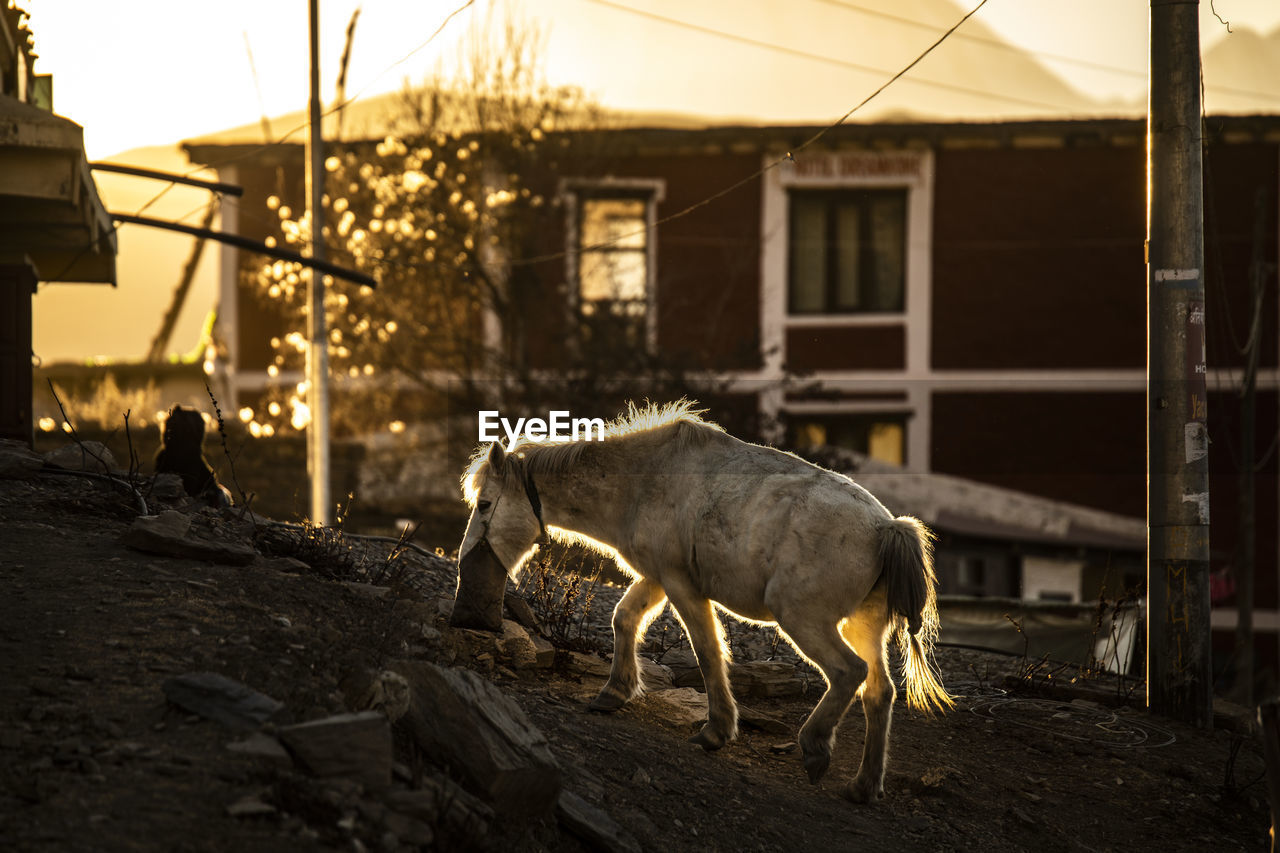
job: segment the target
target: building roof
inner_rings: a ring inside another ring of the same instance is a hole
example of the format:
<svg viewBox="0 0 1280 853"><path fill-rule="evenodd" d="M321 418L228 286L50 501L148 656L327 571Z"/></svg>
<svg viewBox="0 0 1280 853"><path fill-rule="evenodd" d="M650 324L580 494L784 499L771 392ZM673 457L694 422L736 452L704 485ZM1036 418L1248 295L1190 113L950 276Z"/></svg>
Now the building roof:
<svg viewBox="0 0 1280 853"><path fill-rule="evenodd" d="M618 155L669 154L769 153L778 154L807 145L822 130L818 143L823 149L894 148L925 149L983 148L1064 148L1146 144L1146 117L1071 118L995 121L915 121L846 122L823 130L823 126L711 122L696 117L676 114L608 114L599 128L574 132L611 136L611 151ZM299 155L304 137L301 132L272 143L263 143L261 126L253 125L204 136L181 143L192 162L216 167L225 163L249 162L274 165ZM1211 115L1206 118L1206 140L1212 143L1280 142L1280 114ZM392 101L371 99L361 121L349 121L341 138L346 143L383 139L394 127L386 116ZM296 129L286 118L277 119L273 127ZM305 122L305 113L290 114Z"/></svg>
<svg viewBox="0 0 1280 853"><path fill-rule="evenodd" d="M405 126L406 118L416 109L439 111L432 128L465 133L476 129L466 118L470 102L468 98L450 99L447 94L422 91L403 91L370 96L344 105L341 117L336 113L325 115L323 128L327 143L342 142L348 143L380 140L391 134L412 129ZM276 163L282 158L295 157L305 142L309 116L304 109L183 141L181 145L192 161L215 168L223 164L234 164L247 154L256 163ZM700 117L677 113L623 112L585 110L572 122L579 126L618 131L643 128L659 128L676 131L700 131L727 124L724 120L712 122Z"/></svg>
<svg viewBox="0 0 1280 853"><path fill-rule="evenodd" d="M873 494L895 514L916 516L934 529L964 536L1028 544L1141 552L1147 547L1145 521L944 474L911 472L845 449L826 447L804 454L821 465L846 474Z"/></svg>
<svg viewBox="0 0 1280 853"><path fill-rule="evenodd" d="M41 280L116 284L116 242L114 229L91 177L84 148L81 125L5 95L0 95L0 257L16 259L29 258Z"/></svg>

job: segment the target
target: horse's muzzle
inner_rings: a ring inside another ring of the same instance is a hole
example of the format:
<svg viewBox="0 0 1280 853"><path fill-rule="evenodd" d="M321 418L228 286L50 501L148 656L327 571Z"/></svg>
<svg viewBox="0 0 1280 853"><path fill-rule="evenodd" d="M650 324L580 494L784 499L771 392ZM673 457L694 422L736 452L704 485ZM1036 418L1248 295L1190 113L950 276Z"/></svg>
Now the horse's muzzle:
<svg viewBox="0 0 1280 853"><path fill-rule="evenodd" d="M502 630L503 604L507 575L506 569L494 552L486 539L482 539L459 561L459 576L455 604L450 620L450 626L458 628L469 628L496 632Z"/></svg>

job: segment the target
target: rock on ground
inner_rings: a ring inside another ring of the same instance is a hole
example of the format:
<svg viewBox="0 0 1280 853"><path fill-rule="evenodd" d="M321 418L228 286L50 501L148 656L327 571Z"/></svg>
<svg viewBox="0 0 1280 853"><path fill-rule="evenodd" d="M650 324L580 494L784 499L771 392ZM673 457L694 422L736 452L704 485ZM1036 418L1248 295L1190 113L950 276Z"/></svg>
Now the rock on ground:
<svg viewBox="0 0 1280 853"><path fill-rule="evenodd" d="M200 716L216 721L233 730L251 731L257 729L283 707L282 703L242 683L213 672L197 672L180 675L166 680L162 686L163 693L170 702Z"/></svg>
<svg viewBox="0 0 1280 853"><path fill-rule="evenodd" d="M47 464L68 470L108 473L119 469L112 452L102 442L86 441L66 445L45 455L44 460Z"/></svg>
<svg viewBox="0 0 1280 853"><path fill-rule="evenodd" d="M25 479L35 475L44 464L43 457L31 450L25 443L6 439L0 439L0 479Z"/></svg>
<svg viewBox="0 0 1280 853"><path fill-rule="evenodd" d="M390 786L392 762L392 737L387 717L379 711L364 711L357 713L336 715L278 729L278 737L309 771L320 777L342 776L360 781L370 790L381 790Z"/></svg>
<svg viewBox="0 0 1280 853"><path fill-rule="evenodd" d="M561 787L561 770L543 733L531 723L520 707L497 687L470 670L447 669L422 661L393 661L388 667L405 677L411 686L411 705L402 722L429 756L459 771L466 786L486 799L500 813L515 816L535 816L548 813L554 806Z"/></svg>

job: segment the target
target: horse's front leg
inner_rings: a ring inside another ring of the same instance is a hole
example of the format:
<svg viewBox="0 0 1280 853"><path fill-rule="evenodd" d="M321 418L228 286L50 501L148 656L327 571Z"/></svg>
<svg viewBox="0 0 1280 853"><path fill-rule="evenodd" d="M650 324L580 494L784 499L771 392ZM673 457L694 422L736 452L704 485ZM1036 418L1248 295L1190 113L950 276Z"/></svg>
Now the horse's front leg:
<svg viewBox="0 0 1280 853"><path fill-rule="evenodd" d="M710 601L687 584L669 584L667 590L673 606L690 638L703 678L708 700L709 720L702 730L689 739L709 751L717 750L737 736L737 706L731 691L728 676L728 652L723 639L722 627Z"/></svg>
<svg viewBox="0 0 1280 853"><path fill-rule="evenodd" d="M631 585L614 610L612 621L614 636L614 655L609 679L598 695L589 705L590 710L605 712L616 711L644 689L639 674L637 655L637 643L652 620L659 612L666 600L666 595L661 586L655 582L642 578Z"/></svg>

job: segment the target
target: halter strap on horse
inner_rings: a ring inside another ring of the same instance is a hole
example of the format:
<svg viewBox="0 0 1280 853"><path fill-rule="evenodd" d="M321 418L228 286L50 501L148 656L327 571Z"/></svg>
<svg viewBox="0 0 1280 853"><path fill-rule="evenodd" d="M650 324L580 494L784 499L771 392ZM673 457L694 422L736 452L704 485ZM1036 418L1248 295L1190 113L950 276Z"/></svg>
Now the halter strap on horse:
<svg viewBox="0 0 1280 853"><path fill-rule="evenodd" d="M536 544L543 545L550 544L550 539L543 516L541 500L531 472L526 471L524 477L525 490L532 509L540 526L540 535Z"/></svg>

